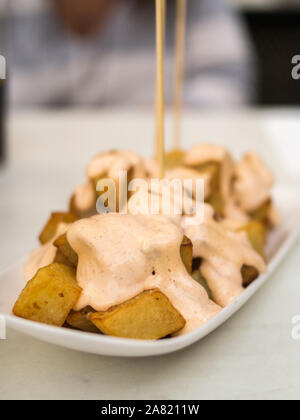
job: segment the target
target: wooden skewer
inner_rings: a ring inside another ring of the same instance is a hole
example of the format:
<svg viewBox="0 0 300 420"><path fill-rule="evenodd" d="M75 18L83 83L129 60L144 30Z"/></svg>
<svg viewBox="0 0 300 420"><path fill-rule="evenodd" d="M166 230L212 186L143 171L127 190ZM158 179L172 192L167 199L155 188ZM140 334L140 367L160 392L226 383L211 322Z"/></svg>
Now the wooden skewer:
<svg viewBox="0 0 300 420"><path fill-rule="evenodd" d="M179 150L181 146L182 126L182 118L183 96L184 74L185 49L187 4L187 0L177 0L176 34L175 45L175 66L174 89L174 149Z"/></svg>
<svg viewBox="0 0 300 420"><path fill-rule="evenodd" d="M157 148L157 157L159 169L159 175L160 179L163 179L165 175L165 128L164 124L165 116L164 104L165 100L164 91L164 53L165 31L165 0L156 0L156 42L157 58L156 71L157 105L156 115L157 123L157 134L156 138Z"/></svg>
<svg viewBox="0 0 300 420"><path fill-rule="evenodd" d="M158 148L158 125L159 115L158 117L159 111L159 103L158 105L159 99L159 90L157 82L156 84L156 101L155 105L156 119L156 129L155 134L154 149L154 155L157 162L158 164L158 153L159 155ZM167 0L162 0L163 16L164 24L166 27L166 16ZM163 40L165 46L165 26L163 35L164 39Z"/></svg>

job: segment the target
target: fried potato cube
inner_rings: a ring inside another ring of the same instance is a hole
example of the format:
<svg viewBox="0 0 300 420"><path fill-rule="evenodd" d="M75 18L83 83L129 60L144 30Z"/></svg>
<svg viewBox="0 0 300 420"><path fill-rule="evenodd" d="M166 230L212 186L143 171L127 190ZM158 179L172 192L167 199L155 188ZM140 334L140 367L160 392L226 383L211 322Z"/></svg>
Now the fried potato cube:
<svg viewBox="0 0 300 420"><path fill-rule="evenodd" d="M211 205L215 211L216 215L222 217L224 213L224 201L223 199L220 191L215 191L207 201L207 203Z"/></svg>
<svg viewBox="0 0 300 420"><path fill-rule="evenodd" d="M112 308L105 312L97 312L89 315L88 317L104 334L114 336L126 338L152 340L156 340L172 334L178 331L184 327L185 321L181 314L175 309L168 298L157 289L153 289L142 293L134 298L117 306Z"/></svg>
<svg viewBox="0 0 300 420"><path fill-rule="evenodd" d="M53 239L56 233L59 223L64 223L69 224L74 222L78 219L77 218L74 214L70 213L56 212L57 213L52 213L50 219L48 220L39 237L40 242L42 245L48 242L52 239Z"/></svg>
<svg viewBox="0 0 300 420"><path fill-rule="evenodd" d="M86 307L80 311L74 311L72 310L69 314L66 320L66 323L73 328L87 332L94 333L100 333L100 331L92 322L88 320L87 315L90 313L96 312L90 307Z"/></svg>
<svg viewBox="0 0 300 420"><path fill-rule="evenodd" d="M165 160L166 170L170 170L180 166L182 165L183 159L185 154L184 151L177 149L176 149L166 153Z"/></svg>
<svg viewBox="0 0 300 420"><path fill-rule="evenodd" d="M247 287L259 277L259 273L257 269L254 267L244 265L241 270L243 279L243 287L247 288Z"/></svg>
<svg viewBox="0 0 300 420"><path fill-rule="evenodd" d="M212 163L207 163L197 167L197 171L201 173L209 173L211 177L211 190L214 192L219 188L220 184L220 164L218 163L210 162Z"/></svg>
<svg viewBox="0 0 300 420"><path fill-rule="evenodd" d="M193 254L193 246L191 241L188 237L184 236L181 246L180 250L181 256L181 258L189 274L193 273L192 272Z"/></svg>
<svg viewBox="0 0 300 420"><path fill-rule="evenodd" d="M57 250L57 251L54 258L53 263L57 263L61 264L74 268L73 264L59 251L61 250Z"/></svg>
<svg viewBox="0 0 300 420"><path fill-rule="evenodd" d="M211 192L209 196L206 201L212 206L217 214L221 216L223 215L223 209L224 205L222 196L220 188L221 167L219 163L209 162L196 168L200 174L207 173L207 171L210 175L211 182L210 187Z"/></svg>
<svg viewBox="0 0 300 420"><path fill-rule="evenodd" d="M78 263L78 257L76 253L72 248L68 241L67 236L67 234L63 234L65 235L62 235L56 239L53 245L58 248L58 252L65 258L65 261L67 261L67 265L74 266L72 267L77 267Z"/></svg>
<svg viewBox="0 0 300 420"><path fill-rule="evenodd" d="M249 240L254 250L259 254L265 259L266 234L267 234L266 228L263 223L262 223L258 221L252 221L247 224L238 230L241 231L245 231L247 234Z"/></svg>
<svg viewBox="0 0 300 420"><path fill-rule="evenodd" d="M21 293L13 309L13 313L17 316L30 320L56 326L62 326L65 322L67 316L78 300L81 294L82 289L77 285L75 270L62 264L54 263L39 270L32 280L29 281Z"/></svg>
<svg viewBox="0 0 300 420"><path fill-rule="evenodd" d="M273 201L269 200L266 202L260 207L254 211L250 212L249 214L250 218L256 221L258 221L264 224L266 228L268 228L269 229L273 227L270 224L269 216L271 207L272 206L272 202Z"/></svg>

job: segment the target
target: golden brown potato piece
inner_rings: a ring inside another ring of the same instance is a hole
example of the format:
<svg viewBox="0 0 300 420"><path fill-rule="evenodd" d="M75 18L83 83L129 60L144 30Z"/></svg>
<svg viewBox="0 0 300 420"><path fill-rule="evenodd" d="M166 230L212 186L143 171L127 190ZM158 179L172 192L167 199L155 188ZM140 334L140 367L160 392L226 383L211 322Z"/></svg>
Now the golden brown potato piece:
<svg viewBox="0 0 300 420"><path fill-rule="evenodd" d="M66 320L66 323L73 328L87 332L94 333L100 333L99 329L90 321L87 319L87 315L90 313L96 312L90 307L86 307L80 311L71 311Z"/></svg>
<svg viewBox="0 0 300 420"><path fill-rule="evenodd" d="M210 300L213 300L213 297L210 289L206 280L203 276L200 270L199 269L195 271L194 271L192 275L193 279L199 283L206 291L208 295Z"/></svg>
<svg viewBox="0 0 300 420"><path fill-rule="evenodd" d="M39 270L32 280L29 281L21 293L13 309L13 313L17 316L30 320L56 326L62 326L65 322L67 316L78 300L81 294L81 288L77 285L75 270L62 264L54 263Z"/></svg>
<svg viewBox="0 0 300 420"><path fill-rule="evenodd" d="M189 274L193 273L192 272L193 254L193 246L191 241L188 237L184 236L181 246L180 251L182 260Z"/></svg>
<svg viewBox="0 0 300 420"><path fill-rule="evenodd" d="M165 159L166 170L170 170L180 166L182 165L182 162L185 154L184 151L177 149L171 151L166 154Z"/></svg>
<svg viewBox="0 0 300 420"><path fill-rule="evenodd" d="M262 223L258 221L252 221L247 224L238 230L241 231L245 231L247 234L249 240L254 250L258 253L265 259L266 234L267 234L266 228L263 223Z"/></svg>
<svg viewBox="0 0 300 420"><path fill-rule="evenodd" d="M181 315L173 306L167 297L158 290L156 289L144 292L132 299L117 306L112 308L105 312L97 312L89 315L88 317L104 334L118 337L151 340L156 340L172 334L183 328L185 324L185 320Z"/></svg>
<svg viewBox="0 0 300 420"><path fill-rule="evenodd" d="M216 191L207 201L207 203L211 205L215 211L216 215L222 217L224 213L224 201L220 192L221 191Z"/></svg>
<svg viewBox="0 0 300 420"><path fill-rule="evenodd" d="M252 267L245 265L242 267L243 285L246 288L259 277L259 273L257 269L254 267Z"/></svg>
<svg viewBox="0 0 300 420"><path fill-rule="evenodd" d="M211 188L214 192L219 188L220 184L220 164L218 163L211 162L199 166L195 168L198 172L203 173L208 173L211 175L211 179L212 185L211 183Z"/></svg>
<svg viewBox="0 0 300 420"><path fill-rule="evenodd" d="M53 213L52 213L50 218L47 222L44 228L39 236L40 244L44 244L48 242L52 239L53 239L56 233L59 223L64 223L69 224L74 222L78 219L77 218L74 214L70 213L57 212Z"/></svg>
<svg viewBox="0 0 300 420"><path fill-rule="evenodd" d="M249 215L253 220L258 221L264 224L266 228L268 228L269 229L273 227L270 224L269 215L272 204L272 202L273 201L269 200L265 203L259 208L254 211L249 213Z"/></svg>
<svg viewBox="0 0 300 420"><path fill-rule="evenodd" d="M72 248L68 241L67 236L67 234L63 234L65 235L62 235L56 239L53 245L58 248L59 253L64 257L67 262L67 264L76 268L78 264L78 257L74 250Z"/></svg>
<svg viewBox="0 0 300 420"><path fill-rule="evenodd" d="M53 261L53 263L57 263L69 266L70 267L74 268L73 264L58 250L57 251L55 257Z"/></svg>
<svg viewBox="0 0 300 420"><path fill-rule="evenodd" d="M211 178L211 182L210 187L211 192L210 196L206 200L214 209L217 214L221 216L223 215L223 211L224 205L222 195L220 189L220 185L221 167L219 163L209 162L196 168L200 174L209 173Z"/></svg>

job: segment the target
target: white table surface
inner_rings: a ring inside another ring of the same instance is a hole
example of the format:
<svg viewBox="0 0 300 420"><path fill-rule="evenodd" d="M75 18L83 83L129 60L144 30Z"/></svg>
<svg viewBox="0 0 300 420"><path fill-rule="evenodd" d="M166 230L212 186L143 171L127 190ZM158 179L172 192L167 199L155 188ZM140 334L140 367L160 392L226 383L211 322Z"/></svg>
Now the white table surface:
<svg viewBox="0 0 300 420"><path fill-rule="evenodd" d="M242 310L222 327L204 340L183 351L167 356L144 359L128 359L101 357L68 350L41 342L8 330L8 339L0 341L0 399L235 399L298 399L300 395L300 342L291 339L292 318L300 312L300 269L299 260L300 242L298 242L284 263L271 280ZM0 270L12 264L36 245L37 234L51 210L64 209L72 189L83 180L84 167L92 155L101 150L119 147L133 149L146 156L152 153L153 123L151 115L143 111L108 111L104 112L88 111L62 112L19 112L9 117L9 164L0 170ZM280 182L287 182L300 185L300 110L245 111L235 114L187 114L184 126L184 143L188 146L198 141L211 141L229 145L237 156L249 148L259 151L274 169ZM171 136L171 124L168 120L168 143Z"/></svg>

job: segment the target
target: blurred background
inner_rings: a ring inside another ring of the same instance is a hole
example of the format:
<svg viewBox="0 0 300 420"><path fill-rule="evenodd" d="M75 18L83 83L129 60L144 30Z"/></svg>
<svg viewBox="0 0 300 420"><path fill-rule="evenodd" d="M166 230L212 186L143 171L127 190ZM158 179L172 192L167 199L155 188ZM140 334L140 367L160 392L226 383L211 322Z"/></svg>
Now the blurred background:
<svg viewBox="0 0 300 420"><path fill-rule="evenodd" d="M154 98L154 0L0 0L0 49L8 64L8 96L12 107L32 106L105 106L152 105ZM295 105L300 103L300 91L291 76L291 58L299 52L300 20L300 0L188 0L188 11L185 100L187 105L199 107L238 106L251 103L257 105ZM174 29L176 0L168 0L166 48L166 94L168 103L172 102Z"/></svg>
<svg viewBox="0 0 300 420"><path fill-rule="evenodd" d="M153 111L155 100L155 0L0 0L0 52L7 60L7 80L0 80L0 160L4 156L6 109L16 111L33 109L44 110L104 109L136 107ZM300 87L298 82L292 78L292 58L300 52L300 0L188 0L184 102L187 108L196 111L243 109L250 106L260 108L295 106L300 105ZM175 17L176 19L176 0L168 0L166 39L166 101L170 107L173 100Z"/></svg>
<svg viewBox="0 0 300 420"><path fill-rule="evenodd" d="M243 17L251 39L254 45L257 61L257 70L258 74L255 103L261 105L275 106L282 105L300 105L300 88L291 77L291 58L299 53L300 25L300 0L229 0Z"/></svg>
<svg viewBox="0 0 300 420"><path fill-rule="evenodd" d="M49 149L50 145L46 139L51 137L51 143L67 144L71 140L73 146L64 146L67 153L72 148L70 163L75 161L75 139L86 139L84 150L78 142L78 160L84 165L92 152L103 148L120 146L112 139L119 138L122 131L122 147L132 148L148 155L153 152L155 87L155 0L0 0L0 54L5 57L7 65L7 80L0 80L0 160L15 160L37 165L37 152L42 136ZM193 113L190 124L197 133L193 135L191 129L185 125L185 142L212 141L227 143L227 139L243 144L243 149L250 147L255 137L264 157L269 159L269 149L266 145L265 132L258 123L257 112L289 108L279 120L274 112L268 128L280 144L279 133L289 133L290 139L296 139L295 123L299 115L290 113L292 105L296 111L300 101L300 82L292 78L292 58L300 53L300 0L188 0L184 101L187 110ZM166 102L170 108L173 100L175 22L176 14L176 0L167 0L166 56ZM152 124L147 125L147 130L141 128L142 136L141 144L137 143L137 128L144 117L142 111L148 112L147 117ZM243 117L234 115L227 125L223 122L228 111L245 112ZM125 110L118 124L107 123L115 120L115 114L106 114L109 110L114 112ZM107 142L99 141L104 124L107 128ZM134 123L129 123L126 112L133 107ZM60 158L65 165L65 154L54 155L56 168ZM167 141L172 137L171 123L167 121ZM216 119L211 120L210 112L218 113ZM279 121L286 123L278 127Z"/></svg>
<svg viewBox="0 0 300 420"><path fill-rule="evenodd" d="M29 121L23 112L33 109L52 112L59 111L122 109L134 108L153 112L155 100L155 0L0 0L0 52L7 60L7 80L0 80L0 157L3 161L4 151L6 118L8 109L20 117L15 121ZM296 106L300 104L300 83L292 78L292 58L300 53L300 0L188 0L185 83L184 98L186 108L198 112L260 109ZM171 107L173 99L174 41L175 34L176 0L168 0L166 39L166 102ZM16 124L10 123L10 133L16 129ZM13 143L12 135L8 142Z"/></svg>

